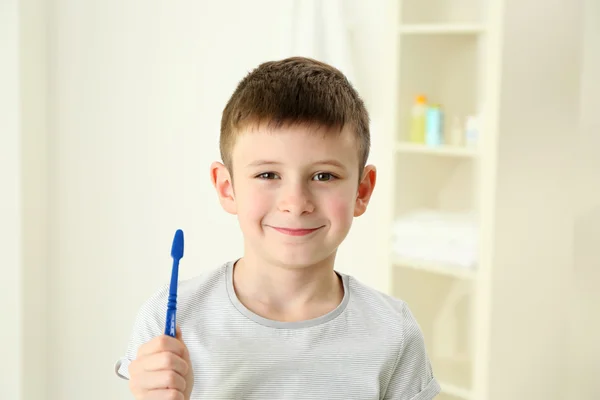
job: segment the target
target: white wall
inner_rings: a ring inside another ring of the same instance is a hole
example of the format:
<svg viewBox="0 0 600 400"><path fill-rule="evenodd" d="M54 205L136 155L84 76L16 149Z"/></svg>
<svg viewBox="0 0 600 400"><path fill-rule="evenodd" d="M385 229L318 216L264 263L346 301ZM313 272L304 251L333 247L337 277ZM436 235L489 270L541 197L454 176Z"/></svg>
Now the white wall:
<svg viewBox="0 0 600 400"><path fill-rule="evenodd" d="M494 250L490 338L489 400L523 399L534 400L561 400L574 398L568 392L567 378L569 371L568 336L571 311L569 297L572 288L574 235L573 150L579 124L579 100L581 61L581 30L583 14L579 3L568 0L545 2L541 10L539 4L517 0L506 0L503 19L503 53L500 107Z"/></svg>
<svg viewBox="0 0 600 400"><path fill-rule="evenodd" d="M1 43L0 82L0 169L2 188L0 199L0 221L2 252L5 258L2 267L2 319L10 329L3 328L0 339L3 359L0 375L0 398L22 399L39 399L45 397L46 356L46 274L47 270L46 249L47 227L46 166L46 71L46 9L44 0L3 1L0 10Z"/></svg>
<svg viewBox="0 0 600 400"><path fill-rule="evenodd" d="M22 280L22 330L23 396L23 400L44 399L46 394L47 358L47 322L48 300L47 296L48 260L47 242L48 236L47 216L48 212L48 169L47 128L48 124L47 107L47 77L48 73L47 56L47 2L43 0L20 0L20 23L21 27L20 56L21 133L22 181L21 191L22 197L22 262L21 266Z"/></svg>
<svg viewBox="0 0 600 400"><path fill-rule="evenodd" d="M2 358L0 365L0 397L8 399L20 399L21 393L21 300L21 243L20 239L21 229L21 197L20 193L21 177L21 155L19 108L19 28L18 0L5 0L0 3L0 89L0 150L0 251L2 255L2 262L0 266L0 273L2 277L0 295L2 329L0 329L0 351Z"/></svg>
<svg viewBox="0 0 600 400"><path fill-rule="evenodd" d="M182 227L186 236L186 256L182 262L181 277L189 277L240 255L242 243L235 219L222 211L209 181L208 166L218 158L218 134L222 108L239 80L260 62L285 56L286 35L274 41L287 29L277 13L287 5L283 2L251 1L194 2L124 1L83 2L74 0L54 1L50 32L51 131L50 152L50 234L48 380L50 400L128 398L127 383L118 380L113 373L113 363L124 351L137 308L157 288L168 281L170 270L169 254L173 231ZM370 284L385 286L385 265L378 275L368 250L375 247L375 238L364 229L374 230L374 211L356 223L363 231L352 232L340 256L340 270L353 273Z"/></svg>
<svg viewBox="0 0 600 400"><path fill-rule="evenodd" d="M600 148L600 119L598 119L600 84L600 2L593 0L584 0L584 7L583 42L584 48L581 87L581 120L580 131L577 136L574 161L575 165L575 231L574 250L575 254L574 275L574 288L570 311L571 316L570 343L570 382L569 393L572 398L590 400L600 398L600 387L596 373L600 370L600 322L598 318L600 306L600 292L598 288L600 281L600 257L597 250L600 241L600 157L597 153Z"/></svg>

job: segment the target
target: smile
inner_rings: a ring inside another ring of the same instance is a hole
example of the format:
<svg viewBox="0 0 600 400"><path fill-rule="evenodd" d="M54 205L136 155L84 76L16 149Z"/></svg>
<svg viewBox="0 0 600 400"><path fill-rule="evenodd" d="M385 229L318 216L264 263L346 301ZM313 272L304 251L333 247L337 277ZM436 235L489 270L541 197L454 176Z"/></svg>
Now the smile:
<svg viewBox="0 0 600 400"><path fill-rule="evenodd" d="M305 229L295 229L287 228L275 227L271 226L273 229L283 234L291 236L305 236L310 234L316 231L322 227L315 228Z"/></svg>

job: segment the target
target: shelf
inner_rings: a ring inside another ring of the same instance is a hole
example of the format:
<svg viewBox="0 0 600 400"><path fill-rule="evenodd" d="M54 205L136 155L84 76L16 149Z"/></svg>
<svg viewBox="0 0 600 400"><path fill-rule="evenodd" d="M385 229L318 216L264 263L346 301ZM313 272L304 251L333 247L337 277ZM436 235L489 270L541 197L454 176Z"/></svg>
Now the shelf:
<svg viewBox="0 0 600 400"><path fill-rule="evenodd" d="M393 289L392 294L406 302L421 328L427 350L434 374L443 388L444 398L459 399L467 399L468 389L473 388L474 337L473 322L473 310L475 298L475 289L470 281L446 275L425 273L421 270L408 268L392 268L391 275Z"/></svg>
<svg viewBox="0 0 600 400"><path fill-rule="evenodd" d="M400 156L395 157L395 178L393 190L395 195L393 201L394 210L393 217L394 221L408 214L424 209L435 210L445 213L454 213L477 212L477 158L450 156L424 155L426 153L412 152L407 152Z"/></svg>
<svg viewBox="0 0 600 400"><path fill-rule="evenodd" d="M409 136L412 111L417 95L425 95L428 104L440 104L443 114L443 124L442 129L444 133L452 131L454 122L457 117L463 129L466 128L466 117L480 114L481 109L479 84L480 76L478 64L481 54L482 36L476 35L444 34L440 35L430 34L402 34L399 58L398 105L398 121L396 139L402 143L410 143ZM416 25L414 29L422 30L431 25ZM449 30L455 25L438 25Z"/></svg>
<svg viewBox="0 0 600 400"><path fill-rule="evenodd" d="M406 24L401 26L397 29L399 33L405 35L475 35L484 33L485 31L484 26L477 24Z"/></svg>
<svg viewBox="0 0 600 400"><path fill-rule="evenodd" d="M440 385L442 393L461 399L468 400L472 400L472 392L467 389L462 388L449 384L440 381Z"/></svg>
<svg viewBox="0 0 600 400"><path fill-rule="evenodd" d="M477 271L463 266L441 263L425 261L392 255L393 264L397 267L403 267L446 276L466 280L472 280L476 278Z"/></svg>
<svg viewBox="0 0 600 400"><path fill-rule="evenodd" d="M483 13L484 7L481 1L477 0L402 0L398 17L398 21L403 24L444 24L463 25L467 24L471 25L484 22Z"/></svg>
<svg viewBox="0 0 600 400"><path fill-rule="evenodd" d="M390 41L395 45L389 49L396 56L393 114L391 155L392 167L391 207L385 218L390 219L390 245L387 250L391 294L407 303L420 326L434 374L441 388L439 400L477 400L481 383L481 351L487 341L479 339L486 319L480 320L483 276L479 273L483 259L487 261L487 222L489 208L487 186L487 152L478 144L467 142L465 132L471 116L489 118L489 94L497 94L490 90L490 74L488 64L497 61L488 55L489 40L495 37L495 25L488 22L488 3L477 0L403 0L395 4ZM442 145L432 146L414 139L412 121L415 102L419 96L425 96L427 105L439 105L442 112Z"/></svg>
<svg viewBox="0 0 600 400"><path fill-rule="evenodd" d="M446 145L435 147L431 147L426 145L413 143L400 142L396 144L395 150L400 153L412 153L428 155L441 156L454 157L475 158L478 154L476 149L471 148Z"/></svg>

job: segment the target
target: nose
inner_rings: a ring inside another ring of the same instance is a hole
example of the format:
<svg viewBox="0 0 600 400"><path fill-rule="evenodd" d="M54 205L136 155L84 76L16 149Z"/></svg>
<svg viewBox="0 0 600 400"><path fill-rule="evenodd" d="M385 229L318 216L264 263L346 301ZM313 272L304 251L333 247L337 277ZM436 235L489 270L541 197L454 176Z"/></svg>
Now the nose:
<svg viewBox="0 0 600 400"><path fill-rule="evenodd" d="M294 215L300 215L312 213L315 208L313 201L311 199L311 195L308 189L303 185L299 183L291 183L283 187L279 197L278 206L279 211L293 214Z"/></svg>

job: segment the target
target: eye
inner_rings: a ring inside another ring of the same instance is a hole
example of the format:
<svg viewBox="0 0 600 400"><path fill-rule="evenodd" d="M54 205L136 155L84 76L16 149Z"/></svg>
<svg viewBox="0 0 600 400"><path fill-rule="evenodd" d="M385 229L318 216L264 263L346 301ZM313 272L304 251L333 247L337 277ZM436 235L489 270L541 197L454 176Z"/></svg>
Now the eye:
<svg viewBox="0 0 600 400"><path fill-rule="evenodd" d="M321 172L323 173L317 173L313 178L314 180L319 181L329 181L335 179L335 177L333 174L325 172Z"/></svg>
<svg viewBox="0 0 600 400"><path fill-rule="evenodd" d="M266 180L275 179L279 178L278 175L272 172L265 172L256 176L257 178Z"/></svg>

